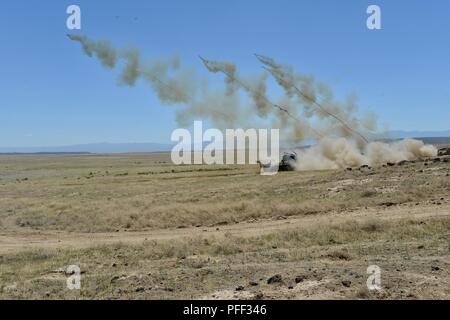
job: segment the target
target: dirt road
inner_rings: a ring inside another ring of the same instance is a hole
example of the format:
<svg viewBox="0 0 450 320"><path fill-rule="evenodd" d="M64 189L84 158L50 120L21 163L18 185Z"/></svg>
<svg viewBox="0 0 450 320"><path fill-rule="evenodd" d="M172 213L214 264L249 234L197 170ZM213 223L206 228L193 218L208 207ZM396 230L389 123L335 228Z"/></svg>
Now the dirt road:
<svg viewBox="0 0 450 320"><path fill-rule="evenodd" d="M83 248L117 243L132 244L141 244L145 241L152 240L172 240L198 236L205 237L212 235L216 237L224 237L230 235L244 237L251 237L265 234L281 230L298 229L329 224L340 223L348 221L360 222L369 219L374 219L379 221L408 219L431 219L435 217L450 216L450 202L439 205L408 205L362 209L347 212L333 212L315 215L288 217L279 217L275 219L241 223L229 225L222 225L193 227L169 229L160 229L136 232L130 231L124 231L105 233L76 233L61 231L0 231L0 254L21 252L32 249Z"/></svg>

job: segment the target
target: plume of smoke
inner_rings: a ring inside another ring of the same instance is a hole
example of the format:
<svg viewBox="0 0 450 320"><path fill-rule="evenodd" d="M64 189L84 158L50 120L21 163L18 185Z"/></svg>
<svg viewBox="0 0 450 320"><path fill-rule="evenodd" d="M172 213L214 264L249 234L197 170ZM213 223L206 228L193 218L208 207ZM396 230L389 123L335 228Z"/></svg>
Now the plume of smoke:
<svg viewBox="0 0 450 320"><path fill-rule="evenodd" d="M305 109L304 116L311 117L315 115L322 119L326 118L340 124L337 128L339 128L338 136L352 136L367 143L367 138L359 132L359 121L354 115L357 110L354 98L350 97L344 105L333 101L333 95L331 89L323 83L315 84L313 78L300 74L296 74L291 66L283 65L276 63L274 59L260 55L256 55L257 59L264 64L264 68L272 75L281 87L283 87L287 95L291 97L295 94ZM319 93L323 98L320 103L318 97Z"/></svg>
<svg viewBox="0 0 450 320"><path fill-rule="evenodd" d="M120 77L120 80L124 83L130 86L134 86L137 80L141 76L140 69L140 52L136 49L130 49L123 52L123 56L126 60L126 64L124 68Z"/></svg>
<svg viewBox="0 0 450 320"><path fill-rule="evenodd" d="M230 91L235 92L237 89L241 88L249 94L253 101L256 108L256 115L265 118L268 116L269 110L277 110L274 115L273 124L277 124L281 121L286 125L281 127L285 133L293 128L295 140L297 143L306 137L322 138L324 136L312 127L309 123L297 115L297 110L289 101L289 106L282 105L273 102L266 96L266 86L265 82L268 74L262 74L256 82L244 81L237 73L237 68L233 63L209 60L200 57L206 67L210 72L217 73L222 73L226 76L225 81Z"/></svg>
<svg viewBox="0 0 450 320"><path fill-rule="evenodd" d="M363 165L378 166L390 162L395 163L404 160L412 160L430 157L437 155L437 148L431 145L425 145L422 141L411 139L407 139L392 143L370 142L361 150L353 140L342 138L326 138L321 140L318 144L307 149L298 151L297 170L313 170L334 169L359 166Z"/></svg>
<svg viewBox="0 0 450 320"><path fill-rule="evenodd" d="M398 162L404 160L413 160L436 156L437 154L437 148L432 145L425 145L422 141L413 139L405 139L394 143L388 144L380 142L372 142L367 145L366 150L366 154L372 165L377 165L388 162Z"/></svg>
<svg viewBox="0 0 450 320"><path fill-rule="evenodd" d="M161 59L143 60L140 51L136 49L117 50L107 41L93 41L85 36L67 35L71 40L79 42L87 56L98 58L104 67L113 68L119 66L119 60L124 63L118 80L125 85L134 86L138 80L143 80L153 89L163 104L181 104L185 107L177 110L176 117L178 124L189 125L192 120L200 118L208 119L219 128L256 127L255 123L256 119L265 119L271 121L272 127L280 128L285 140L296 143L309 138L320 139L318 144L306 150L300 150L298 169L302 170L339 168L364 164L376 165L437 155L436 148L415 140L407 140L390 144L377 142L361 143L361 139L345 139L355 136L355 129L376 130L376 120L374 116L365 117L362 121L356 117L357 107L355 97L349 97L343 104L335 101L331 90L327 85L315 82L313 77L295 73L292 67L278 64L271 58L257 55L269 73L265 72L255 78L245 80L239 76L237 68L233 63L208 60L201 58L208 70L214 73L220 72L226 75L224 89L210 89L206 80L198 77L193 69L184 67L177 56ZM276 103L268 98L266 84L268 74L272 75L277 82L285 91ZM252 103L243 103L238 89L244 89ZM325 136L337 136L342 138L325 138ZM318 96L322 98L318 108ZM321 128L320 133L315 127Z"/></svg>
<svg viewBox="0 0 450 320"><path fill-rule="evenodd" d="M184 124L195 115L210 120L219 127L226 125L230 127L238 125L244 127L254 123L255 118L266 119L270 117L273 124L284 123L282 133L294 132L292 140L298 142L305 138L319 138L323 136L314 129L307 120L297 114L297 109L291 103L289 107L271 102L266 96L266 85L267 73L263 73L254 79L244 81L238 77L236 66L232 63L215 61L203 60L209 71L214 72L224 72L227 76L225 80L226 86L225 91L208 89L207 81L200 80L193 70L182 66L180 60L176 56L164 59L154 59L150 61L144 61L138 49L117 50L107 41L94 41L85 36L67 35L71 40L79 42L82 46L84 52L91 57L96 56L105 67L112 68L116 67L119 59L125 63L118 80L125 85L134 86L139 79L143 80L148 83L157 95L161 102L165 104L184 104L184 108L177 111L177 121ZM252 105L247 104L243 105L237 90L242 87L248 94L252 101Z"/></svg>
<svg viewBox="0 0 450 320"><path fill-rule="evenodd" d="M211 61L201 58L204 61L205 65L209 71L215 73L225 71L228 76L225 80L225 81L227 85L227 94L230 95L232 94L238 89L239 85L236 80L236 68L235 64L229 62Z"/></svg>
<svg viewBox="0 0 450 320"><path fill-rule="evenodd" d="M84 51L87 55L91 57L95 54L105 67L111 68L115 67L117 59L117 52L108 41L93 41L89 40L86 36L72 35L67 35L71 40L80 42Z"/></svg>
<svg viewBox="0 0 450 320"><path fill-rule="evenodd" d="M206 80L200 79L192 68L184 67L177 55L162 59L154 59L144 60L139 50L134 48L122 50L115 49L108 41L94 41L85 36L68 35L69 39L80 43L84 52L90 57L97 57L104 67L113 68L120 66L119 62L123 62L123 68L120 72L119 82L132 87L140 80L146 82L152 89L162 103L167 105L180 104L185 107L177 110L176 118L179 125L189 125L190 121L200 118L210 120L216 126L220 128L230 128L238 126L244 127L250 125L253 120L253 112L243 105L239 96L236 92L237 86L235 82L229 81L225 89L210 89ZM225 69L231 74L235 74L235 67L232 63L215 67ZM258 81L259 91L265 91L265 84L262 79ZM263 114L263 102L260 102L261 114Z"/></svg>
<svg viewBox="0 0 450 320"><path fill-rule="evenodd" d="M270 112L271 107L266 95L266 89L267 91L266 85L267 73L263 73L255 80L249 85L254 89L249 92L251 97L255 104L258 117L266 118Z"/></svg>
<svg viewBox="0 0 450 320"><path fill-rule="evenodd" d="M159 99L164 103L173 104L179 103L186 104L192 101L197 89L195 81L195 76L192 71L185 68L181 68L179 57L174 56L166 60L157 60L155 59L142 66L141 73L143 79L148 82L157 94Z"/></svg>
<svg viewBox="0 0 450 320"><path fill-rule="evenodd" d="M112 68L116 67L119 59L124 61L125 65L119 77L120 82L130 86L134 86L138 79L142 79L150 84L155 91L162 102L169 103L186 103L190 101L189 95L193 93L193 86L189 85L191 74L185 69L181 70L179 57L175 56L164 59L155 59L148 62L142 60L139 50L135 49L117 50L107 41L95 41L91 40L85 36L73 35L68 35L69 39L79 42L82 46L84 52L91 57L95 55L105 67Z"/></svg>

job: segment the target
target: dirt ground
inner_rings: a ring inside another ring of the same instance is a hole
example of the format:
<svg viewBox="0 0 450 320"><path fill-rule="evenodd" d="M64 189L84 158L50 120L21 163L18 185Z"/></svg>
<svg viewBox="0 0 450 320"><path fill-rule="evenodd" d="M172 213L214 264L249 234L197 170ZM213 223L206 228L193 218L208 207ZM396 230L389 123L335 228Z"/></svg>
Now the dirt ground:
<svg viewBox="0 0 450 320"><path fill-rule="evenodd" d="M447 157L374 168L358 168L327 171L299 172L282 172L274 176L259 176L257 166L173 166L167 153L115 155L68 155L0 156L0 298L43 299L251 299L450 299L450 163ZM78 265L81 270L81 290L69 290L66 285L68 265ZM381 290L368 290L366 283L368 277L367 268L373 264L380 268Z"/></svg>

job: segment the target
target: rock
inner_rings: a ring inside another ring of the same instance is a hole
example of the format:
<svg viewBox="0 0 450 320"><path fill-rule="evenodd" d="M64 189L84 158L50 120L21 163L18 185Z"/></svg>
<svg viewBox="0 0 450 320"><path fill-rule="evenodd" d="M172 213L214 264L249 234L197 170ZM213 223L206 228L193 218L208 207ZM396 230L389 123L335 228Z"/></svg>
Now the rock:
<svg viewBox="0 0 450 320"><path fill-rule="evenodd" d="M395 164L396 163L388 162L387 161L387 166L394 166Z"/></svg>
<svg viewBox="0 0 450 320"><path fill-rule="evenodd" d="M351 285L351 281L349 280L343 280L342 283L342 285L346 287L350 287Z"/></svg>
<svg viewBox="0 0 450 320"><path fill-rule="evenodd" d="M277 274L273 276L268 279L267 282L269 284L282 283L283 281L282 276L279 274Z"/></svg>
<svg viewBox="0 0 450 320"><path fill-rule="evenodd" d="M237 286L235 290L237 291L241 291L245 289L244 288L243 286L239 286L238 287Z"/></svg>
<svg viewBox="0 0 450 320"><path fill-rule="evenodd" d="M257 300L261 300L264 296L263 293L259 292L257 293L256 294L254 298Z"/></svg>
<svg viewBox="0 0 450 320"><path fill-rule="evenodd" d="M393 202L384 202L380 204L388 207L395 205L395 203Z"/></svg>
<svg viewBox="0 0 450 320"><path fill-rule="evenodd" d="M407 164L409 162L406 160L401 160L403 161L400 161L396 164L400 166Z"/></svg>
<svg viewBox="0 0 450 320"><path fill-rule="evenodd" d="M258 286L259 285L258 282L252 281L250 281L249 284L251 286Z"/></svg>
<svg viewBox="0 0 450 320"><path fill-rule="evenodd" d="M139 287L135 289L135 292L144 292L145 290L145 288L143 287Z"/></svg>
<svg viewBox="0 0 450 320"><path fill-rule="evenodd" d="M345 169L348 171L352 171L352 169L353 168L349 167Z"/></svg>
<svg viewBox="0 0 450 320"><path fill-rule="evenodd" d="M306 280L307 277L303 275L299 275L301 276L297 276L295 279L295 282L297 283L304 282L302 281Z"/></svg>
<svg viewBox="0 0 450 320"><path fill-rule="evenodd" d="M431 269L433 271L438 271L441 269L437 266L432 266Z"/></svg>

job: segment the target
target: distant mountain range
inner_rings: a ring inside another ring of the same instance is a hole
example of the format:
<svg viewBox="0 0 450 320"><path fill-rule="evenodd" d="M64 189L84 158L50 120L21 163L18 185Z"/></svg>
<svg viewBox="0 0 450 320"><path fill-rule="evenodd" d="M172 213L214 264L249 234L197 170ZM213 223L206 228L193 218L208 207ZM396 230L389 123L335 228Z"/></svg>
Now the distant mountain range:
<svg viewBox="0 0 450 320"><path fill-rule="evenodd" d="M83 144L66 146L46 147L0 147L0 153L122 153L145 152L166 152L171 150L174 144L150 143L96 143L92 144ZM396 139L409 138L420 138L427 143L441 143L443 144L450 143L450 130L445 131L392 131L382 136L382 138Z"/></svg>
<svg viewBox="0 0 450 320"><path fill-rule="evenodd" d="M97 143L93 144L83 144L67 146L45 147L0 147L0 153L121 153L144 152L170 151L174 145L170 144L149 143Z"/></svg>

